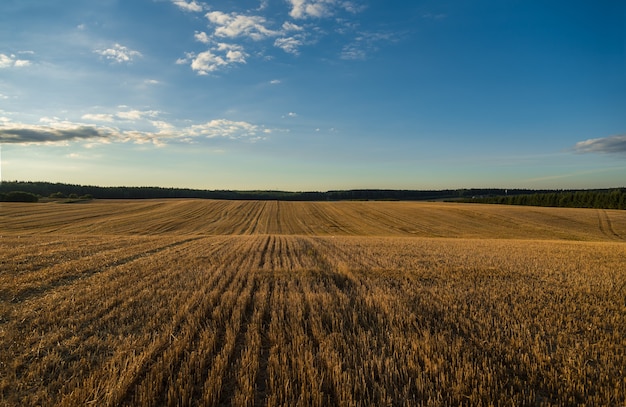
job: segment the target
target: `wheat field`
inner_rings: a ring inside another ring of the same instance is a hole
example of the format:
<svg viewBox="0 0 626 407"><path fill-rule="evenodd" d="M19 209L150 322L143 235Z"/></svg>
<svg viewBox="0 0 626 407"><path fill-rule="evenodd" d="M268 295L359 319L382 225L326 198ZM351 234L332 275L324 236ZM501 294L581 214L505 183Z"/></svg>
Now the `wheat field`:
<svg viewBox="0 0 626 407"><path fill-rule="evenodd" d="M0 203L0 406L201 406L224 405L251 406L515 406L626 405L626 211L495 206L468 204L391 202L319 202L150 200L30 204Z"/></svg>

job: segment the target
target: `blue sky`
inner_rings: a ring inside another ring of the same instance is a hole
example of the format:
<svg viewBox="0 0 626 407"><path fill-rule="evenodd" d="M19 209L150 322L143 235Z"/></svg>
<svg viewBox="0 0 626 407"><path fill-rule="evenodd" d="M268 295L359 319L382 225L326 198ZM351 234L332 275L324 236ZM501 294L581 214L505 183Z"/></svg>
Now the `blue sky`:
<svg viewBox="0 0 626 407"><path fill-rule="evenodd" d="M431 189L485 187L520 188L597 188L626 186L626 11L623 1L490 1L242 0L238 1L124 0L3 0L0 4L0 130L2 179L63 182L96 185L139 185L217 189L323 190L360 188Z"/></svg>

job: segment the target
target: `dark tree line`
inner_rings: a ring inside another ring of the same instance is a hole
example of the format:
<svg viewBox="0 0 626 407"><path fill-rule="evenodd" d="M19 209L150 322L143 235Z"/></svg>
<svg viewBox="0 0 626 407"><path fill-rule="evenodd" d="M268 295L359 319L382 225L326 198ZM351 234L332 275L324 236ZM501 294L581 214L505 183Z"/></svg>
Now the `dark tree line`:
<svg viewBox="0 0 626 407"><path fill-rule="evenodd" d="M106 187L44 182L5 181L0 184L0 200L6 200L7 194L17 191L37 197L80 199L136 199L191 198L243 200L323 201L350 200L440 200L517 205L619 209L626 209L625 197L626 189L567 191L517 189L510 190L500 189L397 190L371 189L299 192L275 191L202 190L198 189L150 187Z"/></svg>
<svg viewBox="0 0 626 407"><path fill-rule="evenodd" d="M194 198L217 199L252 200L282 200L305 201L346 200L418 200L456 198L464 196L456 190L430 191L402 190L353 190L320 192L316 191L295 192L283 191L266 191L206 190L179 188L145 187L104 187L42 182L24 182L10 181L0 184L0 193L6 193L10 191L22 191L42 197L60 198L89 196L100 199L144 199L167 198Z"/></svg>
<svg viewBox="0 0 626 407"><path fill-rule="evenodd" d="M322 192L316 191L295 192L281 191L266 191L206 190L179 188L145 187L108 187L67 184L62 183L6 181L0 184L0 194L12 191L23 191L42 197L62 198L69 197L90 197L100 199L140 199L173 198L233 199L238 200L283 200L306 201L349 200L438 200L466 198L476 195L496 195L505 193L504 189L469 189L447 190L387 190L375 189L339 190ZM529 193L534 191L528 190L520 190L516 193Z"/></svg>
<svg viewBox="0 0 626 407"><path fill-rule="evenodd" d="M35 194L27 192L21 191L12 191L5 193L0 193L0 202L38 202L39 197Z"/></svg>
<svg viewBox="0 0 626 407"><path fill-rule="evenodd" d="M561 191L528 194L501 196L475 197L471 199L464 200L464 202L472 202L496 204L521 205L555 207L597 208L608 209L626 209L626 189L620 188L621 189L603 190Z"/></svg>

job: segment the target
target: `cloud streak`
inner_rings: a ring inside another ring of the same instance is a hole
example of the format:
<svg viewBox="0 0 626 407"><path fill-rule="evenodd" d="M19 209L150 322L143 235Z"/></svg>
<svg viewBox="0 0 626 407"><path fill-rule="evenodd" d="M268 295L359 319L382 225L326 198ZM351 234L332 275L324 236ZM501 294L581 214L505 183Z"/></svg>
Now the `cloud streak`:
<svg viewBox="0 0 626 407"><path fill-rule="evenodd" d="M252 142L266 139L274 130L264 126L243 121L235 121L224 119L214 119L207 122L179 128L170 123L158 119L159 112L131 110L114 114L100 113L82 115L83 120L106 122L106 126L94 124L76 123L47 118L39 119L43 124L36 125L10 122L8 119L0 121L0 144L64 144L70 142L88 141L98 143L108 143L115 142L141 144L151 143L157 146L165 146L168 142L183 143L195 143L199 139L212 139L219 138L233 140L246 140ZM130 121L134 122L142 119L142 127L150 130L139 131L134 128L125 129L121 126Z"/></svg>
<svg viewBox="0 0 626 407"><path fill-rule="evenodd" d="M626 134L622 134L601 138L589 139L576 143L573 149L575 152L582 153L597 153L618 154L622 154L626 155Z"/></svg>
<svg viewBox="0 0 626 407"><path fill-rule="evenodd" d="M68 128L62 129L49 126L40 126L36 125L32 126L24 125L9 124L0 126L0 143L5 144L35 144L54 143L83 140L106 139L111 137L111 133L105 128L98 128L91 126L78 125Z"/></svg>

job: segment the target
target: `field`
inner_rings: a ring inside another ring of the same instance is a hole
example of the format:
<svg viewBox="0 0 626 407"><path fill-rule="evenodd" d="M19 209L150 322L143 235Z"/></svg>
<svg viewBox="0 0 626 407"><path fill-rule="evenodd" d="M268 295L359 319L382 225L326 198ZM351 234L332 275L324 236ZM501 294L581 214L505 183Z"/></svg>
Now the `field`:
<svg viewBox="0 0 626 407"><path fill-rule="evenodd" d="M172 200L141 201L95 201L90 203L0 204L0 405L121 406L131 405L360 406L549 405L626 406L626 211L400 202L315 202Z"/></svg>

